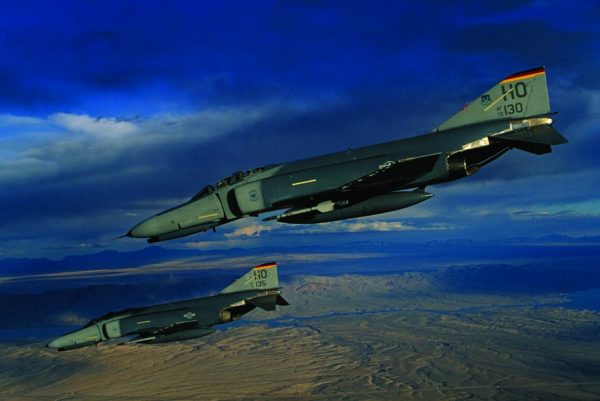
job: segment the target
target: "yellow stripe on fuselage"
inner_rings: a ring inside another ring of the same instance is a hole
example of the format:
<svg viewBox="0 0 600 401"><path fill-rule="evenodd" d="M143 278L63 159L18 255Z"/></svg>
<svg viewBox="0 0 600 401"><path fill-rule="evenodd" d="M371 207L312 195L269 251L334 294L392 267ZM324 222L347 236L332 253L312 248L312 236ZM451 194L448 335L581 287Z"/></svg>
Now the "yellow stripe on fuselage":
<svg viewBox="0 0 600 401"><path fill-rule="evenodd" d="M297 186L312 183L317 181L317 179L315 178L307 180L292 183L292 186Z"/></svg>
<svg viewBox="0 0 600 401"><path fill-rule="evenodd" d="M220 215L217 213L212 213L208 214L197 216L197 219L204 219L217 216Z"/></svg>

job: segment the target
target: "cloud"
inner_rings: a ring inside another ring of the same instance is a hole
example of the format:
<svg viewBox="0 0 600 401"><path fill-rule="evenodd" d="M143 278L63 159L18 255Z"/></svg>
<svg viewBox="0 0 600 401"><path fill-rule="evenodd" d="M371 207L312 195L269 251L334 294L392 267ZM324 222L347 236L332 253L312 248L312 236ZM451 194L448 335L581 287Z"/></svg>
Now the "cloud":
<svg viewBox="0 0 600 401"><path fill-rule="evenodd" d="M46 224L54 226L57 221L77 221L88 218L88 227L102 230L106 221L122 222L117 234L129 228L135 221L131 217L146 216L176 205L188 199L203 186L231 173L235 169L251 168L252 164L244 162L244 157L249 154L246 133L253 131L252 127L264 120L283 114L289 116L298 112L296 105L264 104L209 108L196 113L168 114L162 113L148 117L126 120L115 117L94 117L64 113L55 113L45 118L21 116L4 118L4 129L18 131L14 140L4 142L8 157L0 157L0 219L5 227L12 227L0 234L0 238L26 236L43 231ZM31 131L23 128L23 122L34 122L42 128ZM306 105L300 105L300 110L306 110ZM28 227L25 231L15 227ZM96 219L104 220L97 225ZM55 229L48 227L48 233Z"/></svg>
<svg viewBox="0 0 600 401"><path fill-rule="evenodd" d="M32 24L30 7L14 2L3 8L3 61L0 72L0 164L0 238L35 238L51 243L50 236L70 238L73 244L97 242L97 237L114 237L139 219L188 199L205 185L236 171L406 137L430 130L507 73L547 64L552 107L559 111L555 125L571 142L540 158L515 150L466 180L433 187L436 198L401 215L403 220L363 219L323 226L256 229L231 226L228 240L267 241L280 234L292 241L305 232L363 233L409 232L412 236L465 226L488 229L487 233L506 232L523 222L511 219L510 210L537 212L578 209L559 206L594 197L598 182L598 87L598 5L566 8L552 2L513 0L496 4L453 1L442 7L432 3L390 2L375 8L366 3L279 2L239 7L224 3L165 8L161 5L76 3L65 14L54 6L39 4ZM477 207L505 212L501 214L475 214ZM561 228L540 223L539 231ZM546 209L548 199L556 200L556 209Z"/></svg>
<svg viewBox="0 0 600 401"><path fill-rule="evenodd" d="M521 220L530 220L556 218L569 218L575 215L572 210L563 210L554 212L546 211L519 210L515 210L509 213L513 218Z"/></svg>
<svg viewBox="0 0 600 401"><path fill-rule="evenodd" d="M560 219L589 218L595 218L600 217L600 198L592 198L575 202L559 204L532 205L530 209L516 209L509 212L512 217L519 219L555 219L562 218Z"/></svg>
<svg viewBox="0 0 600 401"><path fill-rule="evenodd" d="M414 230L415 227L405 224L401 222L379 221L369 221L367 222L357 222L349 223L344 225L343 229L348 232L375 231L389 232L390 231L405 231Z"/></svg>
<svg viewBox="0 0 600 401"><path fill-rule="evenodd" d="M0 114L0 125L13 126L23 126L38 125L46 123L45 119L40 118L31 116L22 115L4 114Z"/></svg>
<svg viewBox="0 0 600 401"><path fill-rule="evenodd" d="M0 160L0 178L6 185L11 181L22 183L53 177L56 182L64 182L64 176L85 175L85 179L90 181L101 175L117 173L121 178L125 175L154 174L158 168L178 169L182 153L192 152L207 141L231 134L256 122L273 112L271 104L208 109L196 113L168 114L162 113L133 121L128 121L113 117L97 117L65 113L55 113L44 119L27 116L18 117L5 115L0 120L6 130L20 130L23 124L32 122L45 127L48 133L42 136L36 131L19 131L20 140L7 143L4 152L11 151L12 159Z"/></svg>
<svg viewBox="0 0 600 401"><path fill-rule="evenodd" d="M245 237L260 236L262 232L268 232L274 229L272 226L263 225L255 224L250 225L237 228L231 233L223 234L228 238Z"/></svg>
<svg viewBox="0 0 600 401"><path fill-rule="evenodd" d="M341 221L308 226L301 228L294 228L285 230L287 234L299 235L300 234L318 234L341 233L376 232L390 232L413 231L444 231L453 229L450 225L439 223L426 223L428 224L405 223L398 221L375 221L369 220L359 221L351 220L349 221Z"/></svg>
<svg viewBox="0 0 600 401"><path fill-rule="evenodd" d="M49 120L60 126L61 126L72 132L96 135L113 136L120 136L134 133L139 129L136 125L127 121L120 121L115 118L109 118L101 117L93 118L88 115L80 115L64 113L55 113L50 116Z"/></svg>
<svg viewBox="0 0 600 401"><path fill-rule="evenodd" d="M186 248L192 249L209 250L215 250L228 249L238 247L253 247L259 244L258 242L251 239L230 239L226 240L200 241L185 242L183 245Z"/></svg>

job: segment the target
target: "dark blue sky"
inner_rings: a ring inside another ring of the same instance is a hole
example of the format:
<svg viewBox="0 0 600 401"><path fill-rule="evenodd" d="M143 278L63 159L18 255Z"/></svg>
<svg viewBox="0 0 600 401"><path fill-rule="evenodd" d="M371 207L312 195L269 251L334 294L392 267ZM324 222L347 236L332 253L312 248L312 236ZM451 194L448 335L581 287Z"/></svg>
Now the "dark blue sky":
<svg viewBox="0 0 600 401"><path fill-rule="evenodd" d="M144 246L144 241L110 241L143 218L186 199L203 186L237 170L415 135L432 129L507 74L545 64L556 126L571 142L542 157L513 151L471 178L429 189L437 196L416 207L386 215L319 226L299 227L263 223L258 219L246 219L217 231L171 242L168 246L201 248L352 241L368 239L398 241L453 238L497 238L559 234L574 236L600 235L600 145L600 5L596 2L523 1L321 2L317 1L229 2L16 2L2 7L0 39L0 256L59 256L90 251L95 248L132 249Z"/></svg>

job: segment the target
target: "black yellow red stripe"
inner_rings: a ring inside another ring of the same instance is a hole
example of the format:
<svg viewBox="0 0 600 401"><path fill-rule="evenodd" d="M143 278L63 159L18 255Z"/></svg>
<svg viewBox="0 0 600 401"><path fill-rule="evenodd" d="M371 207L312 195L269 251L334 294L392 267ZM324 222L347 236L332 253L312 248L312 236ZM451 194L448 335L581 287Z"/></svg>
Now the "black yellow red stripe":
<svg viewBox="0 0 600 401"><path fill-rule="evenodd" d="M253 269L265 269L270 268L277 267L277 263L275 262L270 262L268 263L262 264L254 267Z"/></svg>
<svg viewBox="0 0 600 401"><path fill-rule="evenodd" d="M504 83L511 82L517 80L521 80L531 78L538 75L545 74L545 68L543 67L539 67L537 68L536 68L520 72L513 74L503 79L500 83Z"/></svg>

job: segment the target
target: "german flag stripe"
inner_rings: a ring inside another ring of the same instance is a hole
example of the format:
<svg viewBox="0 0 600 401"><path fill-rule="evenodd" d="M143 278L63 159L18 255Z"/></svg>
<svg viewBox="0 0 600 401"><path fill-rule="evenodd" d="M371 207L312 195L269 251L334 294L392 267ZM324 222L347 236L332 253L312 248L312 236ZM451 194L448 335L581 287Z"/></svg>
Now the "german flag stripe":
<svg viewBox="0 0 600 401"><path fill-rule="evenodd" d="M266 269L270 268L277 267L277 263L275 262L270 262L268 263L262 264L254 267L253 269Z"/></svg>
<svg viewBox="0 0 600 401"><path fill-rule="evenodd" d="M519 80L528 79L538 75L545 74L545 68L543 67L539 67L537 68L528 70L513 74L507 77L500 82L500 83L504 83L511 82L517 80Z"/></svg>

